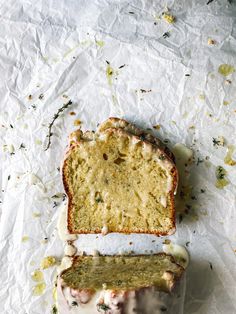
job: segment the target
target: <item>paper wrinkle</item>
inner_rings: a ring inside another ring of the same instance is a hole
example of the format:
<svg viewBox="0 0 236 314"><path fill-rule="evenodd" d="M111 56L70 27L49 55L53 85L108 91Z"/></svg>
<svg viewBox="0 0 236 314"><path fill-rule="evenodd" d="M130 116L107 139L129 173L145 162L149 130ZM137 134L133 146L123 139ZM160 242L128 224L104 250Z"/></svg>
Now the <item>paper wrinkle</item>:
<svg viewBox="0 0 236 314"><path fill-rule="evenodd" d="M182 143L193 149L195 158L188 183L193 186L193 194L198 199L192 202L194 209L180 222L177 218L177 233L168 238L181 245L186 245L191 258L186 277L187 281L184 314L215 314L236 312L235 291L236 274L235 261L236 239L236 215L235 210L236 196L236 167L223 164L227 147L213 147L212 137L224 136L228 144L235 146L236 72L226 77L218 74L218 67L224 63L236 66L236 30L235 26L236 6L225 1L214 1L208 5L203 1L166 1L177 22L171 25L157 18L165 9L161 1L95 1L39 2L32 5L23 0L16 2L11 0L1 4L0 51L0 67L1 71L0 86L1 105L0 124L1 163L0 190L0 261L1 275L0 304L2 313L38 314L49 313L54 302L52 298L53 280L57 267L43 271L47 289L41 297L32 297L32 289L35 285L30 276L31 272L38 268L43 257L51 255L60 260L63 254L63 246L57 235L56 225L62 198L51 198L55 194L64 192L58 169L66 148L69 133L75 129L74 120L81 119L83 129L95 130L97 124L110 116L118 116L129 120L144 128L150 128L164 140L169 139L168 145L172 147L177 143ZM154 236L140 235L111 235L102 236L81 235L77 241L82 251L92 252L97 249L102 253L128 252L147 253L158 252L165 238L159 239ZM47 142L47 126L59 108L71 99L74 103L56 121L53 127L52 144L48 151L44 152ZM227 178L231 183L222 190L216 189L215 167L221 165L228 171ZM110 86L106 76L106 59L117 73L113 78ZM217 44L209 46L207 42L210 37ZM13 146L15 150L3 149L4 145ZM158 132L152 128L157 124L161 126ZM163 39L164 32L169 32L170 36ZM209 156L209 166L205 160L205 156ZM40 213L40 217L33 217L35 212ZM152 92L141 93L142 88ZM198 158L204 161L197 166ZM95 42L104 42L102 47ZM75 111L75 117L68 114ZM40 94L44 94L43 99L39 99ZM224 100L230 103L224 106ZM22 237L29 237L25 242ZM32 94L32 100L27 99Z"/></svg>

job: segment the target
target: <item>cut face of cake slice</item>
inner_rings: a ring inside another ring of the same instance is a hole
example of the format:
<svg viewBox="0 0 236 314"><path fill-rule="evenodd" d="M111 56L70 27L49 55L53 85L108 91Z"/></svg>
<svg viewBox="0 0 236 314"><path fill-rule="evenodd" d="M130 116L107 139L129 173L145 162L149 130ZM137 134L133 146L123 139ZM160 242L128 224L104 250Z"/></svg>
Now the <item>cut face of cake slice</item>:
<svg viewBox="0 0 236 314"><path fill-rule="evenodd" d="M164 253L160 253L158 254L149 255L121 256L76 256L71 267L62 272L61 277L64 283L71 288L80 290L85 289L89 291L96 291L104 288L111 290L131 290L154 286L161 291L170 292L174 286L175 282L181 275L183 271L183 268L175 262L172 256Z"/></svg>
<svg viewBox="0 0 236 314"><path fill-rule="evenodd" d="M160 313L165 307L163 302L166 298L166 292L171 292L183 274L184 270L181 266L175 263L172 256L161 253L155 255L147 256L143 255L135 256L100 256L94 257L90 256L76 257L71 267L63 271L58 280L58 296L59 306L67 309L69 313L105 313L114 314L149 313Z"/></svg>
<svg viewBox="0 0 236 314"><path fill-rule="evenodd" d="M121 129L109 128L102 132L83 137L81 133L79 137L70 147L65 158L62 171L65 190L68 196L68 229L70 233L90 233L111 232L134 233L152 233L158 235L172 234L175 230L174 192L177 184L177 170L173 161L163 149Z"/></svg>

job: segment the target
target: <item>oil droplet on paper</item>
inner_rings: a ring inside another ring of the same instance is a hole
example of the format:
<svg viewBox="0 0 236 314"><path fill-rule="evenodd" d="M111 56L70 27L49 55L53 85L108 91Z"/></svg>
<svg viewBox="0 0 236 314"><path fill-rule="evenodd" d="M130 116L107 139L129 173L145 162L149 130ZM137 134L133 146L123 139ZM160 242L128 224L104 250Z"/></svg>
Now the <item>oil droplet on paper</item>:
<svg viewBox="0 0 236 314"><path fill-rule="evenodd" d="M96 40L96 44L100 47L103 47L105 45L104 41L98 40Z"/></svg>
<svg viewBox="0 0 236 314"><path fill-rule="evenodd" d="M200 100L205 100L205 95L204 94L200 94L199 97Z"/></svg>
<svg viewBox="0 0 236 314"><path fill-rule="evenodd" d="M53 296L53 300L56 301L57 301L57 287L53 287L52 294Z"/></svg>
<svg viewBox="0 0 236 314"><path fill-rule="evenodd" d="M56 265L56 261L55 257L51 256L46 256L48 257L43 258L40 264L41 269L46 269L52 267L52 266Z"/></svg>
<svg viewBox="0 0 236 314"><path fill-rule="evenodd" d="M42 144L42 141L38 139L35 139L35 144L40 145Z"/></svg>
<svg viewBox="0 0 236 314"><path fill-rule="evenodd" d="M218 69L218 71L221 75L226 76L227 76L233 73L234 71L235 73L235 68L232 66L228 64L221 64Z"/></svg>
<svg viewBox="0 0 236 314"><path fill-rule="evenodd" d="M40 282L44 280L43 274L42 271L41 271L37 269L38 270L36 270L31 273L31 277L33 281Z"/></svg>
<svg viewBox="0 0 236 314"><path fill-rule="evenodd" d="M45 282L41 282L43 283L40 283L33 287L33 295L35 296L39 296L43 294L45 290L46 286Z"/></svg>
<svg viewBox="0 0 236 314"><path fill-rule="evenodd" d="M235 149L235 146L233 145L229 145L227 149L227 153L224 159L225 164L232 166L235 166L236 165L236 161L232 159L232 156Z"/></svg>
<svg viewBox="0 0 236 314"><path fill-rule="evenodd" d="M34 218L39 218L41 215L41 213L37 212L33 212L32 214Z"/></svg>
<svg viewBox="0 0 236 314"><path fill-rule="evenodd" d="M26 235L22 237L22 242L27 242L29 240L29 236Z"/></svg>
<svg viewBox="0 0 236 314"><path fill-rule="evenodd" d="M112 85L112 79L114 74L114 70L110 65L108 62L106 70L106 74L109 86L110 85Z"/></svg>

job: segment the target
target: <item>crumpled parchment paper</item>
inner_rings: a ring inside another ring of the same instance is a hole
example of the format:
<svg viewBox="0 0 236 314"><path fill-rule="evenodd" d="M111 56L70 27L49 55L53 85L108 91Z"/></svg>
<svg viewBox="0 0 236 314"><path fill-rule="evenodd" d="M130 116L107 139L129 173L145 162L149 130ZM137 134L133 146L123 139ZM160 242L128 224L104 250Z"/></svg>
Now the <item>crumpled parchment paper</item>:
<svg viewBox="0 0 236 314"><path fill-rule="evenodd" d="M150 128L164 140L169 139L168 145L172 147L177 143L182 143L193 150L195 158L185 183L184 201L178 210L181 214L177 219L177 233L168 239L187 246L192 259L186 274L187 280L184 314L236 313L236 257L236 207L236 166L224 164L228 145L235 145L236 93L236 1L213 1L207 5L207 0L183 1L88 1L1 1L0 12L0 87L1 111L0 116L1 148L1 185L0 262L1 276L0 303L1 313L37 314L50 313L53 304L52 289L56 271L54 266L44 270L45 292L39 296L33 296L32 291L37 283L31 279L31 273L38 268L43 257L51 255L60 260L63 254L63 246L57 235L56 224L59 213L58 209L63 200L63 189L59 169L67 143L67 136L81 120L82 129L96 129L96 125L110 116L123 117L145 128ZM135 251L139 242L146 243L146 253L155 252L162 239L132 236L120 242L107 241L107 246L103 247L95 241L81 239L81 246L89 251L98 247L102 251L120 249L124 251L130 249ZM48 126L57 110L70 100L74 102L72 106L62 113L53 126L51 147L46 151ZM216 166L225 167L228 184L222 189L216 188ZM169 25L160 14L167 11L166 4L176 21ZM231 65L231 75L218 70L221 64ZM224 138L224 146L212 141ZM129 246L130 238L134 244Z"/></svg>

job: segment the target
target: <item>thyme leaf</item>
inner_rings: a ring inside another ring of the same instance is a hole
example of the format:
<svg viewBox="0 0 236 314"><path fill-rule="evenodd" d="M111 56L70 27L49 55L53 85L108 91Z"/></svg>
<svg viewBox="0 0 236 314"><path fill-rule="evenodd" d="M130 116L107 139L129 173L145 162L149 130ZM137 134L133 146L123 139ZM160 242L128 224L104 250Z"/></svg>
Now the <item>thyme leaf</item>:
<svg viewBox="0 0 236 314"><path fill-rule="evenodd" d="M47 138L48 136L48 141L47 145L45 149L45 152L50 147L51 143L51 136L54 134L50 131L52 131L52 128L56 119L60 116L60 114L70 106L72 105L72 101L70 100L60 108L58 110L56 114L54 115L52 120L48 127L48 133Z"/></svg>
<svg viewBox="0 0 236 314"><path fill-rule="evenodd" d="M111 308L105 304L98 304L97 306L98 308L99 313L101 309L103 311L105 312L109 310Z"/></svg>
<svg viewBox="0 0 236 314"><path fill-rule="evenodd" d="M58 203L54 201L53 204L53 208L57 207L58 205Z"/></svg>
<svg viewBox="0 0 236 314"><path fill-rule="evenodd" d="M94 200L98 203L103 202L102 198L100 197L99 197Z"/></svg>
<svg viewBox="0 0 236 314"><path fill-rule="evenodd" d="M72 306L78 306L78 303L76 301L72 301Z"/></svg>
<svg viewBox="0 0 236 314"><path fill-rule="evenodd" d="M196 163L197 167L200 163L204 162L204 160L199 158L197 160L197 165Z"/></svg>
<svg viewBox="0 0 236 314"><path fill-rule="evenodd" d="M52 314L57 314L58 312L56 305L53 305L52 310Z"/></svg>
<svg viewBox="0 0 236 314"><path fill-rule="evenodd" d="M220 143L220 141L215 138L213 138L213 146L218 146Z"/></svg>
<svg viewBox="0 0 236 314"><path fill-rule="evenodd" d="M212 138L213 144L213 146L224 146L225 142L224 138L221 136L217 137L219 138Z"/></svg>
<svg viewBox="0 0 236 314"><path fill-rule="evenodd" d="M221 166L218 166L216 169L216 178L219 180L223 180L225 177L226 173L225 169Z"/></svg>
<svg viewBox="0 0 236 314"><path fill-rule="evenodd" d="M19 149L24 148L25 148L25 145L22 143L21 142Z"/></svg>
<svg viewBox="0 0 236 314"><path fill-rule="evenodd" d="M169 32L165 32L163 35L163 39L164 38L170 37L170 33Z"/></svg>
<svg viewBox="0 0 236 314"><path fill-rule="evenodd" d="M180 225L183 219L183 215L181 213L179 216L179 223Z"/></svg>

